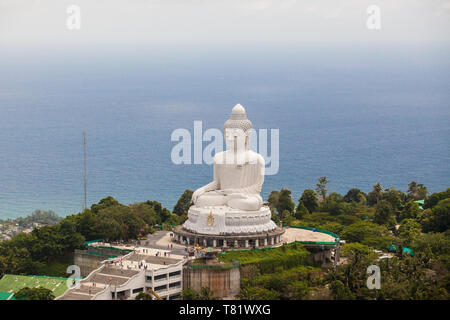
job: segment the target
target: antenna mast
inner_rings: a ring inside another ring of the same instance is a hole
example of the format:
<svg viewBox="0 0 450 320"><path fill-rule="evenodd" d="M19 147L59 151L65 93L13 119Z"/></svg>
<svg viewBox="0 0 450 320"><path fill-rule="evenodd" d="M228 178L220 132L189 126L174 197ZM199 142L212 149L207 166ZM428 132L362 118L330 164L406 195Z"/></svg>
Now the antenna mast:
<svg viewBox="0 0 450 320"><path fill-rule="evenodd" d="M87 174L86 155L86 134L84 130L83 132L83 142L84 160L84 169L83 173L84 189L84 211L87 207Z"/></svg>

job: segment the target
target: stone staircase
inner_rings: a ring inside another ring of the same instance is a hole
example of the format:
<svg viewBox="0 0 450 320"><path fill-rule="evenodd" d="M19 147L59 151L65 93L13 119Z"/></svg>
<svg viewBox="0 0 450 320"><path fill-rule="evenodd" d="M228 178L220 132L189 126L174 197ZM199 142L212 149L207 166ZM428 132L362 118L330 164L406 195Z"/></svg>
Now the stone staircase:
<svg viewBox="0 0 450 320"><path fill-rule="evenodd" d="M80 281L80 287L68 290L61 296L56 299L61 300L89 300L94 299L95 295L105 290L108 286L112 285L119 286L125 283L133 276L139 273L139 271L133 270L122 270L117 267L105 265L94 271L86 278Z"/></svg>

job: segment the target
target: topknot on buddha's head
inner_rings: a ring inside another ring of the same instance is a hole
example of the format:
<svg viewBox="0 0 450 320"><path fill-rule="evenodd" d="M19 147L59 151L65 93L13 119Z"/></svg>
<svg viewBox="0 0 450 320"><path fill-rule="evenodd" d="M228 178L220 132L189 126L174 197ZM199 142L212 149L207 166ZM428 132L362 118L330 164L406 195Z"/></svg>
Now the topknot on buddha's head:
<svg viewBox="0 0 450 320"><path fill-rule="evenodd" d="M228 128L234 128L243 130L246 134L249 134L248 130L252 130L252 125L251 121L247 119L246 112L244 108L241 104L237 104L233 107L230 119L225 122L224 127L224 131Z"/></svg>

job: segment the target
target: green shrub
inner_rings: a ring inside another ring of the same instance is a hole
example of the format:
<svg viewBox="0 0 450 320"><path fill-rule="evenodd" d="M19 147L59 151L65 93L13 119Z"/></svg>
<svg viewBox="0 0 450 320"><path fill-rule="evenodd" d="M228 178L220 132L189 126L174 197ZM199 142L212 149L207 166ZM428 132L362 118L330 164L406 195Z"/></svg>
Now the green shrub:
<svg viewBox="0 0 450 320"><path fill-rule="evenodd" d="M219 257L221 261L226 262L239 261L241 266L253 264L257 265L261 272L262 273L270 273L275 271L277 267L285 268L286 269L300 265L307 264L310 256L310 253L300 244L286 244L278 248L241 251L231 251L224 254Z"/></svg>

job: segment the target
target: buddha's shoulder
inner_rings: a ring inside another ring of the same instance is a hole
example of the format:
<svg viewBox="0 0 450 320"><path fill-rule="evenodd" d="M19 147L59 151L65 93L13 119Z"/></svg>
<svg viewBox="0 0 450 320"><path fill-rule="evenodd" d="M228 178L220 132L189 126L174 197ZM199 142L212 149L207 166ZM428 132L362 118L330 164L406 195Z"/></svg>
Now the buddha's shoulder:
<svg viewBox="0 0 450 320"><path fill-rule="evenodd" d="M215 154L213 159L214 163L221 163L225 157L225 152L227 151L221 151L223 152L219 152Z"/></svg>
<svg viewBox="0 0 450 320"><path fill-rule="evenodd" d="M224 163L225 158L226 160L227 154L230 155L228 151L221 151L223 152L219 152L215 154L214 159L214 163L218 163L219 164Z"/></svg>
<svg viewBox="0 0 450 320"><path fill-rule="evenodd" d="M252 162L256 162L260 163L264 165L265 164L265 160L264 160L263 156L253 151L249 150L248 153L249 157L249 161Z"/></svg>

